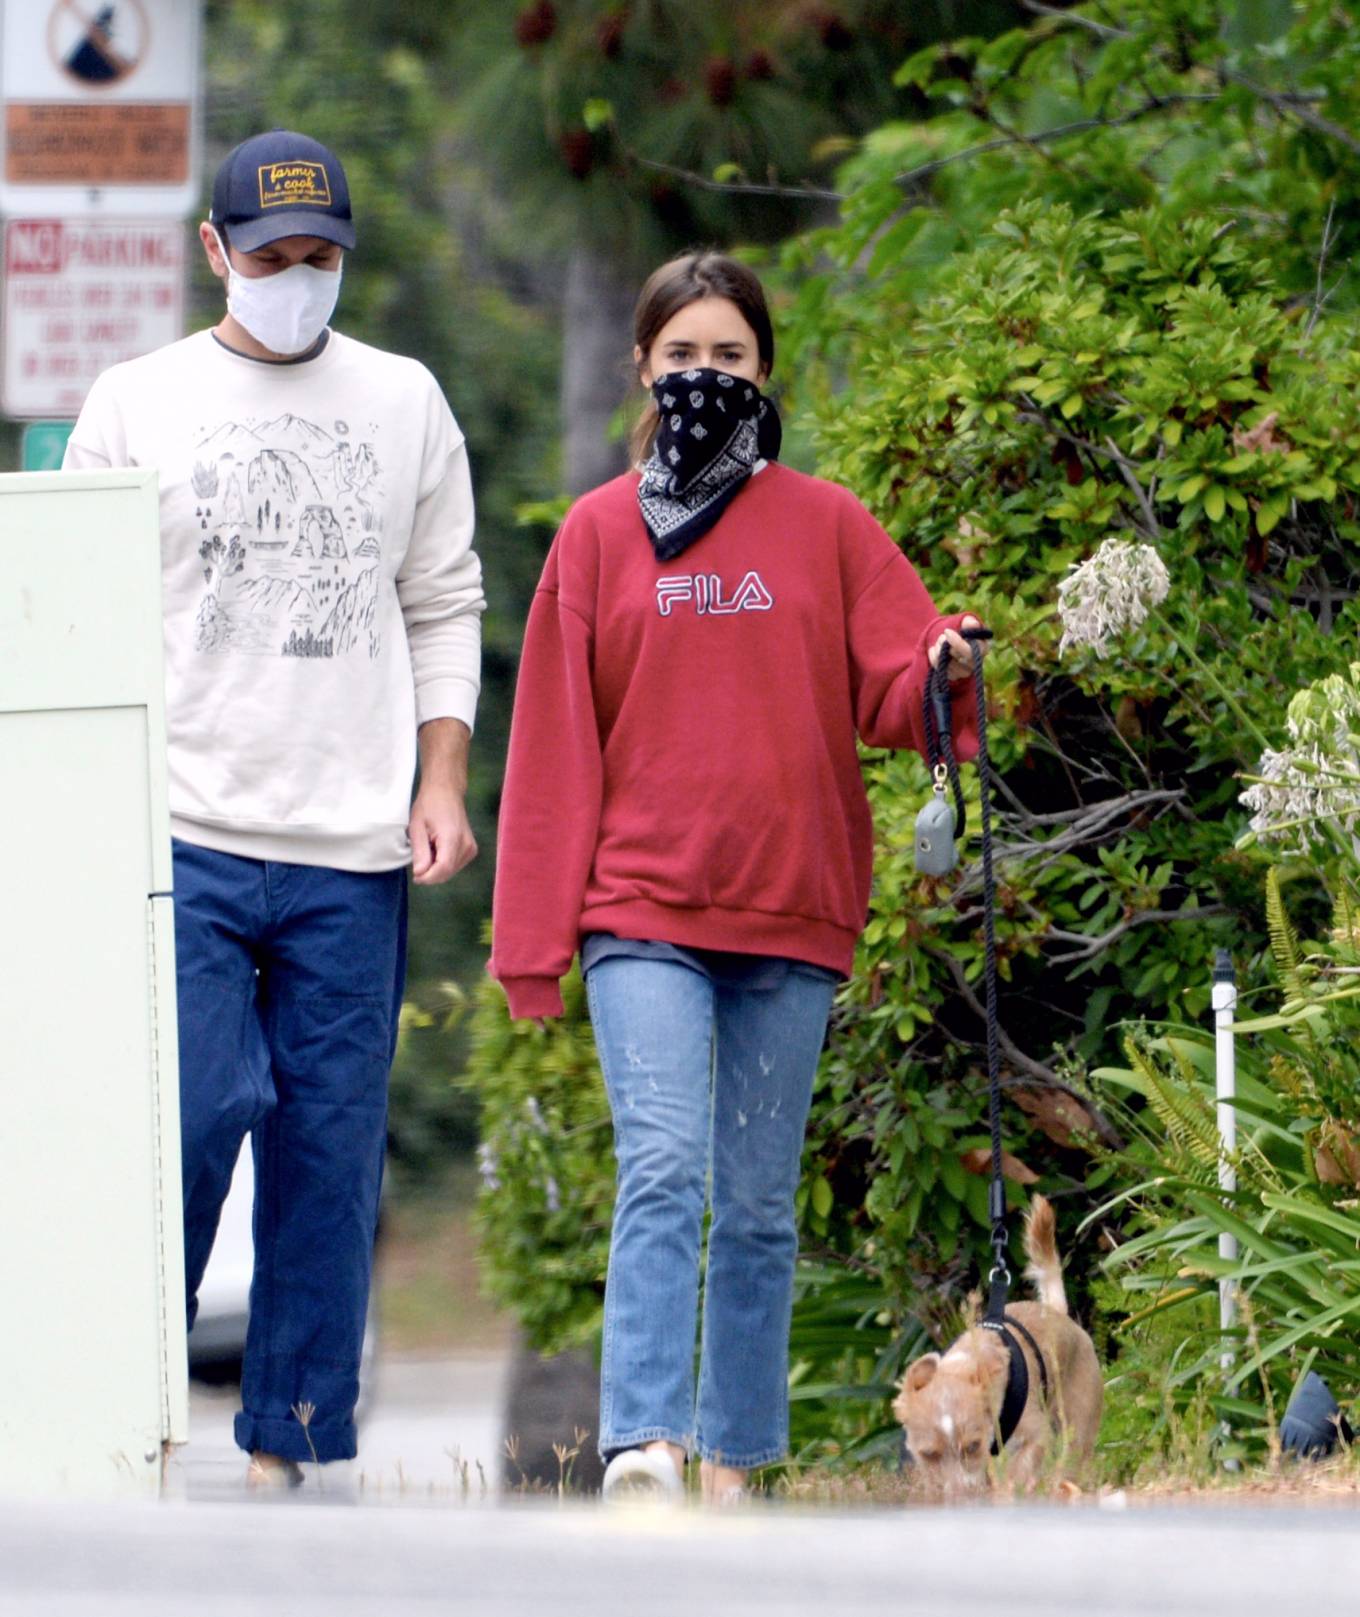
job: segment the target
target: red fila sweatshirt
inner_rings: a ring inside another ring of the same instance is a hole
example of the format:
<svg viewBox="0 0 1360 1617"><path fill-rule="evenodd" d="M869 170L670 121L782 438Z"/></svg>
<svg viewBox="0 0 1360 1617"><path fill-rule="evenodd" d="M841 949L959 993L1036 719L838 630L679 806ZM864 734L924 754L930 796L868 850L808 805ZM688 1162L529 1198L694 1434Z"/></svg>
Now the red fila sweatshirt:
<svg viewBox="0 0 1360 1617"><path fill-rule="evenodd" d="M795 958L847 973L867 911L873 852L871 821L856 746L924 748L922 707L928 645L961 618L941 618L911 564L861 504L842 487L771 463L752 477L711 530L671 562L657 562L639 513L635 473L612 480L576 502L553 543L528 619L499 822L492 973L503 985L515 1018L561 1014L560 986L583 934L596 931L693 947ZM954 703L956 752L965 759L977 751L972 685L959 685Z"/></svg>

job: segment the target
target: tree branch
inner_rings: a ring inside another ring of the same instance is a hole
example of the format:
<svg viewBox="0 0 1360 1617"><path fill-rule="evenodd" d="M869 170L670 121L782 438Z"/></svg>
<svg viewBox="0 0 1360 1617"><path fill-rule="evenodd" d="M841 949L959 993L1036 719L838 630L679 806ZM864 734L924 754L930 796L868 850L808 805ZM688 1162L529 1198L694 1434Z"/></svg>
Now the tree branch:
<svg viewBox="0 0 1360 1617"><path fill-rule="evenodd" d="M1152 506L1149 492L1142 483L1133 464L1119 451L1112 438L1107 435L1105 442L1109 456L1115 463L1138 504L1143 515L1148 537L1153 540L1160 536L1161 528Z"/></svg>
<svg viewBox="0 0 1360 1617"><path fill-rule="evenodd" d="M1216 93L1182 93L1151 97L1140 105L1114 117L1092 117L1029 135L1018 135L986 141L903 172L894 177L893 183L905 188L919 185L947 166L1019 144L1030 146L1044 145L1095 129L1114 129L1136 121L1155 112L1190 103L1212 103L1221 99L1221 94Z"/></svg>
<svg viewBox="0 0 1360 1617"><path fill-rule="evenodd" d="M1054 965L1086 961L1094 958L1131 930L1143 925L1161 923L1200 920L1223 916L1233 913L1227 905L1215 904L1191 910L1171 911L1140 911L1101 935L1093 937L1089 935L1051 927L1043 937L1081 945L1067 953L1048 956L1048 963Z"/></svg>
<svg viewBox="0 0 1360 1617"><path fill-rule="evenodd" d="M1103 1141L1113 1149L1119 1149L1123 1143L1121 1138L1091 1101L1062 1080L1056 1071L1022 1052L998 1025L998 1044L1012 1065L1043 1086L1063 1093L1078 1103L1092 1118ZM953 978L961 998L980 1019L986 1021L986 1009L967 980L962 964L948 954L935 957L944 960Z"/></svg>
<svg viewBox="0 0 1360 1617"><path fill-rule="evenodd" d="M812 202L828 202L839 203L846 200L847 193L804 185L795 186L767 183L719 181L693 171L671 164L643 157L629 150L626 155L638 166L661 173L698 189L727 194L767 196Z"/></svg>
<svg viewBox="0 0 1360 1617"><path fill-rule="evenodd" d="M1030 135L1016 133L983 142L899 173L891 182L904 189L917 189L947 166L1018 145L1038 148L1090 130L1118 128L1160 111L1187 104L1212 103L1221 99L1221 92L1185 93L1149 97L1144 103L1114 117L1091 117ZM643 157L625 146L624 155L637 166L661 173L695 188L723 194L767 196L810 202L844 202L849 193L826 188L740 181L720 181L679 166Z"/></svg>
<svg viewBox="0 0 1360 1617"><path fill-rule="evenodd" d="M1131 793L1090 805L1078 819L1070 822L1067 829L1048 839L1026 838L995 848L994 859L998 862L1032 853L1043 853L1046 861L1061 853L1103 837L1122 816L1155 806L1165 808L1185 798L1185 790L1164 788ZM980 880L980 864L960 888L961 893L971 886L974 873ZM1035 824L1042 823L1036 816Z"/></svg>
<svg viewBox="0 0 1360 1617"><path fill-rule="evenodd" d="M1003 1029L998 1026L998 1044L1013 1066L1043 1083L1070 1093L1055 1070L1027 1055L1016 1046ZM962 964L950 954L936 956L944 961L954 981L960 996L972 1011L985 1022L986 1018L985 1006L968 982Z"/></svg>
<svg viewBox="0 0 1360 1617"><path fill-rule="evenodd" d="M1126 807L1131 810L1144 806L1151 801L1162 801L1183 796L1179 790L1163 789L1151 789L1144 792L1126 794L1118 798L1106 799L1072 809L1035 814L1019 803L1019 815L1014 822L1011 816L1004 816L1007 825L1014 823L1017 830L1040 826L1068 824L1104 810L1114 811ZM1045 842L1035 846L1049 846Z"/></svg>
<svg viewBox="0 0 1360 1617"><path fill-rule="evenodd" d="M1013 131L899 173L892 182L905 190L918 189L947 166L1018 145L1037 150L1048 145L1091 130L1120 128L1158 112L1184 105L1213 103L1222 99L1222 92L1150 93L1142 103L1113 117L1094 116L1033 134ZM1221 84L1241 87L1284 117L1293 119L1339 143L1350 152L1360 156L1360 139L1312 108L1310 103L1326 98L1319 92L1275 91L1220 62L1216 69ZM847 193L822 187L718 181L689 169L643 157L625 147L624 155L639 166L663 174L695 188L725 194L767 196L807 202L844 202ZM1025 7L1033 14L1088 31L1103 41L1132 38L1129 32L1037 0L1024 0Z"/></svg>
<svg viewBox="0 0 1360 1617"><path fill-rule="evenodd" d="M1037 0L1023 0L1024 8L1036 16L1056 19L1066 24L1083 27L1104 41L1130 38L1128 31L1098 22L1089 18Z"/></svg>
<svg viewBox="0 0 1360 1617"><path fill-rule="evenodd" d="M1270 106L1283 117L1292 117L1299 122L1336 141L1353 154L1360 155L1360 139L1315 111L1307 104L1315 97L1287 92L1277 92L1259 84L1233 69L1220 67L1220 75L1225 82L1237 85Z"/></svg>
<svg viewBox="0 0 1360 1617"><path fill-rule="evenodd" d="M1315 295L1311 312L1303 334L1301 348L1309 341L1320 317L1324 306L1335 287L1325 293L1323 285L1326 261L1334 239L1332 228L1336 203L1334 197L1330 203L1324 225L1317 266Z"/></svg>

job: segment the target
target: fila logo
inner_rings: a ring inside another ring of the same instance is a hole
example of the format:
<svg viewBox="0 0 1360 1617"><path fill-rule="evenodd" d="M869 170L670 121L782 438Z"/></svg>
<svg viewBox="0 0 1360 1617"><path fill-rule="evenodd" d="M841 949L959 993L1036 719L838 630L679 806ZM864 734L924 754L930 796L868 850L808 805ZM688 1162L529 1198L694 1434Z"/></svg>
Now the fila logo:
<svg viewBox="0 0 1360 1617"><path fill-rule="evenodd" d="M680 575L660 578L656 583L657 605L661 616L670 616L676 603L691 602L697 615L728 615L746 611L769 611L775 603L772 596L756 571L746 573L730 598L724 598L722 580L715 574Z"/></svg>

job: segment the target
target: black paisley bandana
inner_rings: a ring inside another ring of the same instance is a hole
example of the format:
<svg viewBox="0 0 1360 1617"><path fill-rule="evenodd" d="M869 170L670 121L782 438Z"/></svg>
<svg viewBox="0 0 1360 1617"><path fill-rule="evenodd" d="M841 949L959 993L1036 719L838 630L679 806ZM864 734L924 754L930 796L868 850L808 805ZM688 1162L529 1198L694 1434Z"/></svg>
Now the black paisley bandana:
<svg viewBox="0 0 1360 1617"><path fill-rule="evenodd" d="M778 412L753 383L710 368L696 368L659 377L651 386L661 420L653 452L642 467L638 495L642 516L658 560L669 561L711 529L751 474L758 460L778 458L782 435Z"/></svg>

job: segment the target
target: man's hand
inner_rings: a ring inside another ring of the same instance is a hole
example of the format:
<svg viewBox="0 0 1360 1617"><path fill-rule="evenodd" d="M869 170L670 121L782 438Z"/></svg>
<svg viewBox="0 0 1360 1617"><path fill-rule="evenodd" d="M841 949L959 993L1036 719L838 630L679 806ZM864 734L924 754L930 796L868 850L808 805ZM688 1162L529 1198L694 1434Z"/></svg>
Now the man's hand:
<svg viewBox="0 0 1360 1617"><path fill-rule="evenodd" d="M937 667L942 648L946 643L949 648L949 679L952 684L970 678L973 670L973 644L979 644L985 657L987 642L968 642L957 630L947 630L931 648L928 654L930 666ZM983 625L978 618L970 614L962 620L962 628L979 628Z"/></svg>
<svg viewBox="0 0 1360 1617"><path fill-rule="evenodd" d="M461 721L445 717L422 724L418 734L421 762L421 779L409 822L413 880L420 885L439 885L447 881L476 857L478 849L468 820L465 803L470 732Z"/></svg>

